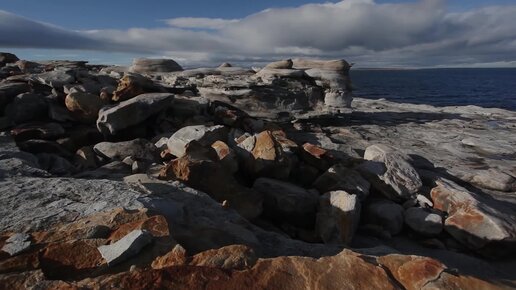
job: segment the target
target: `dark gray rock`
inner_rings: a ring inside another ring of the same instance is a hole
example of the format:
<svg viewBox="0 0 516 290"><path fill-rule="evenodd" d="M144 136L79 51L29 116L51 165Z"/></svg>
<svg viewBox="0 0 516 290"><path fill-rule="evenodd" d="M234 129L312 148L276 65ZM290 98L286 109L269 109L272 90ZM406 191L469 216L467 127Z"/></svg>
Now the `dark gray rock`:
<svg viewBox="0 0 516 290"><path fill-rule="evenodd" d="M404 210L402 206L391 201L387 200L375 200L368 204L365 208L365 215L364 219L365 223L377 225L381 226L384 230L388 231L392 235L396 235L402 231L404 220Z"/></svg>

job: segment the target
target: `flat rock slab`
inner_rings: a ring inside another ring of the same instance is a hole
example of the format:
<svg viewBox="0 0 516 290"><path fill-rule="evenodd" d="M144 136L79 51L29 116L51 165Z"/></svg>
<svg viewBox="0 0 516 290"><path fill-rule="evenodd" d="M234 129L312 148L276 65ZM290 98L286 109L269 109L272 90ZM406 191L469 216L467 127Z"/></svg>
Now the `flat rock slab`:
<svg viewBox="0 0 516 290"><path fill-rule="evenodd" d="M516 248L516 214L502 202L487 198L479 194L473 193L449 180L443 179L436 181L437 187L433 188L431 192L431 196L434 203L434 208L444 211L448 213L448 217L445 221L445 230L460 242L473 249L488 255L493 254L502 254L513 253Z"/></svg>
<svg viewBox="0 0 516 290"><path fill-rule="evenodd" d="M147 231L143 230L134 230L116 242L112 244L99 246L98 249L102 256L107 262L108 266L112 266L125 260L139 253L141 249L152 241L152 237Z"/></svg>

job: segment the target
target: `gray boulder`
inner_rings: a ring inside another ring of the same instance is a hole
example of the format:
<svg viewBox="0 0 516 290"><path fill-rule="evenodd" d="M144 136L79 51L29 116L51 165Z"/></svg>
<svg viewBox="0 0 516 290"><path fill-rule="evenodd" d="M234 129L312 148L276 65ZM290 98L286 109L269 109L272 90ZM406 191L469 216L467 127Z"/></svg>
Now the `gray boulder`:
<svg viewBox="0 0 516 290"><path fill-rule="evenodd" d="M514 208L505 203L484 196L470 191L462 187L451 181L441 178L436 181L437 187L433 188L431 192L431 197L434 204L434 208L448 213L444 226L445 231L462 243L472 249L489 256L502 255L515 252L516 246L516 216L514 213Z"/></svg>
<svg viewBox="0 0 516 290"><path fill-rule="evenodd" d="M326 193L320 197L318 211L316 217L316 231L321 238L325 243L350 244L352 240L359 223L361 206L360 202L356 195L350 194L344 191L332 191Z"/></svg>
<svg viewBox="0 0 516 290"><path fill-rule="evenodd" d="M387 197L396 200L411 199L422 188L422 182L419 175L413 166L409 163L410 159L407 155L400 152L396 149L390 146L377 144L367 147L363 159L368 160L356 168L367 177L374 187L379 190Z"/></svg>
<svg viewBox="0 0 516 290"><path fill-rule="evenodd" d="M128 69L132 72L139 73L147 73L166 72L170 72L181 71L184 69L177 63L171 59L156 59L138 58L133 60L133 65Z"/></svg>
<svg viewBox="0 0 516 290"><path fill-rule="evenodd" d="M387 231L392 235L396 235L401 232L403 227L404 217L404 210L402 206L391 201L382 199L383 200L375 200L365 207L365 216L364 218L366 223L380 226Z"/></svg>
<svg viewBox="0 0 516 290"><path fill-rule="evenodd" d="M192 141L197 141L200 145L205 146L209 146L216 141L226 141L228 137L228 130L225 126L219 125L214 126L198 125L190 126L184 127L175 132L167 141L167 146L171 154L175 155L177 157L182 157L185 153L186 146Z"/></svg>
<svg viewBox="0 0 516 290"><path fill-rule="evenodd" d="M70 70L60 69L52 71L43 73L36 75L36 80L42 84L47 85L53 88L60 89L65 85L73 83L76 81L75 75L74 71Z"/></svg>
<svg viewBox="0 0 516 290"><path fill-rule="evenodd" d="M153 161L158 160L159 156L159 149L152 143L144 139L139 138L134 140L112 143L114 142L103 142L96 144L93 148L96 153L103 157L107 158L111 160L122 160L127 157L131 156L135 160L146 160Z"/></svg>
<svg viewBox="0 0 516 290"><path fill-rule="evenodd" d="M29 92L31 88L30 87L27 83L3 83L1 84L0 85L0 108L3 108L9 103L18 95L24 93Z"/></svg>
<svg viewBox="0 0 516 290"><path fill-rule="evenodd" d="M7 253L12 256L16 255L25 251L30 248L30 247L32 243L30 239L31 238L29 234L23 233L16 233L11 236L5 241L5 245L1 249L2 251Z"/></svg>
<svg viewBox="0 0 516 290"><path fill-rule="evenodd" d="M324 193L331 191L343 190L351 194L355 194L360 200L364 200L369 195L370 183L360 175L357 171L347 168L340 164L338 164L333 166L316 179L313 185L319 192Z"/></svg>
<svg viewBox="0 0 516 290"><path fill-rule="evenodd" d="M115 106L102 108L99 112L97 122L97 128L104 134L115 134L121 130L139 124L148 118L164 110L172 104L174 99L174 95L167 93L151 93L147 94L143 94L122 102Z"/></svg>
<svg viewBox="0 0 516 290"><path fill-rule="evenodd" d="M116 242L112 244L99 246L98 249L102 256L110 267L121 262L139 253L141 249L152 241L152 235L144 230L134 230Z"/></svg>
<svg viewBox="0 0 516 290"><path fill-rule="evenodd" d="M416 232L420 234L428 236L437 235L442 232L443 226L443 222L442 218L439 214L433 213L430 210L416 207L412 207L405 210L405 224L410 228Z"/></svg>
<svg viewBox="0 0 516 290"><path fill-rule="evenodd" d="M296 185L286 182L269 178L257 178L253 185L253 189L263 194L264 198L264 212L275 218L284 219L294 224L305 226L307 218L315 214L319 196L317 192L307 190Z"/></svg>
<svg viewBox="0 0 516 290"><path fill-rule="evenodd" d="M47 116L47 104L43 96L38 94L28 93L22 93L15 97L12 103L9 104L5 109L5 115L12 121L17 124L31 121L40 120Z"/></svg>

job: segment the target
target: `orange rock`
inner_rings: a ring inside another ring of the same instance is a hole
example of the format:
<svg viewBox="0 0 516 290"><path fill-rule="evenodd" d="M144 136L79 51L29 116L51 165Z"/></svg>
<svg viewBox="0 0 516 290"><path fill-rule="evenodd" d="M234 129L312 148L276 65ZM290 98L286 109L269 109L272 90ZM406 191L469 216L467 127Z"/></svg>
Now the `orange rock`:
<svg viewBox="0 0 516 290"><path fill-rule="evenodd" d="M139 221L137 221L121 225L120 227L111 234L108 240L113 243L119 240L134 230L140 229L143 230L147 230L152 236L157 237L165 237L170 236L167 220L162 216L158 215L159 216L153 216L149 218Z"/></svg>
<svg viewBox="0 0 516 290"><path fill-rule="evenodd" d="M76 241L52 244L48 245L43 251L41 257L41 266L49 278L69 278L76 275L88 272L106 263L97 249L97 246L105 244L105 240L78 240Z"/></svg>
<svg viewBox="0 0 516 290"><path fill-rule="evenodd" d="M158 92L159 88L154 84L152 80L137 74L127 74L120 79L118 86L116 90L113 95L112 100L116 102L127 100L141 94L154 92Z"/></svg>
<svg viewBox="0 0 516 290"><path fill-rule="evenodd" d="M241 270L252 267L257 262L257 258L252 248L244 245L230 245L219 249L215 249L202 252L194 256L193 257L190 265L211 267L232 270Z"/></svg>
<svg viewBox="0 0 516 290"><path fill-rule="evenodd" d="M504 287L484 281L474 277L448 273L445 265L436 260L426 257L413 256L394 254L380 257L376 260L389 270L395 279L408 290L431 289L483 289L487 290L492 289L504 289Z"/></svg>
<svg viewBox="0 0 516 290"><path fill-rule="evenodd" d="M186 264L188 259L187 256L186 251L182 246L178 245L176 245L172 250L163 256L158 257L153 261L151 265L153 269L160 269L173 266L184 265Z"/></svg>
<svg viewBox="0 0 516 290"><path fill-rule="evenodd" d="M0 273L20 272L33 270L39 268L39 261L38 252L31 252L33 253L28 253L15 256L5 259L0 259Z"/></svg>

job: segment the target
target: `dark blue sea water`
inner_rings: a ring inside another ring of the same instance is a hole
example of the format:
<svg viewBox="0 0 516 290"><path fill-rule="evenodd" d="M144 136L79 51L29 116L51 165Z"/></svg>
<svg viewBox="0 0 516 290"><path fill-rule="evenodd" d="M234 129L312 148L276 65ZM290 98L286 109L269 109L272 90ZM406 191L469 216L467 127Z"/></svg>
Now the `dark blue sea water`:
<svg viewBox="0 0 516 290"><path fill-rule="evenodd" d="M500 69L432 69L410 70L351 70L351 77L355 89L354 96L374 99L383 98L393 101L409 103L426 104L437 106L476 105L483 107L502 108L516 111L516 68Z"/></svg>

